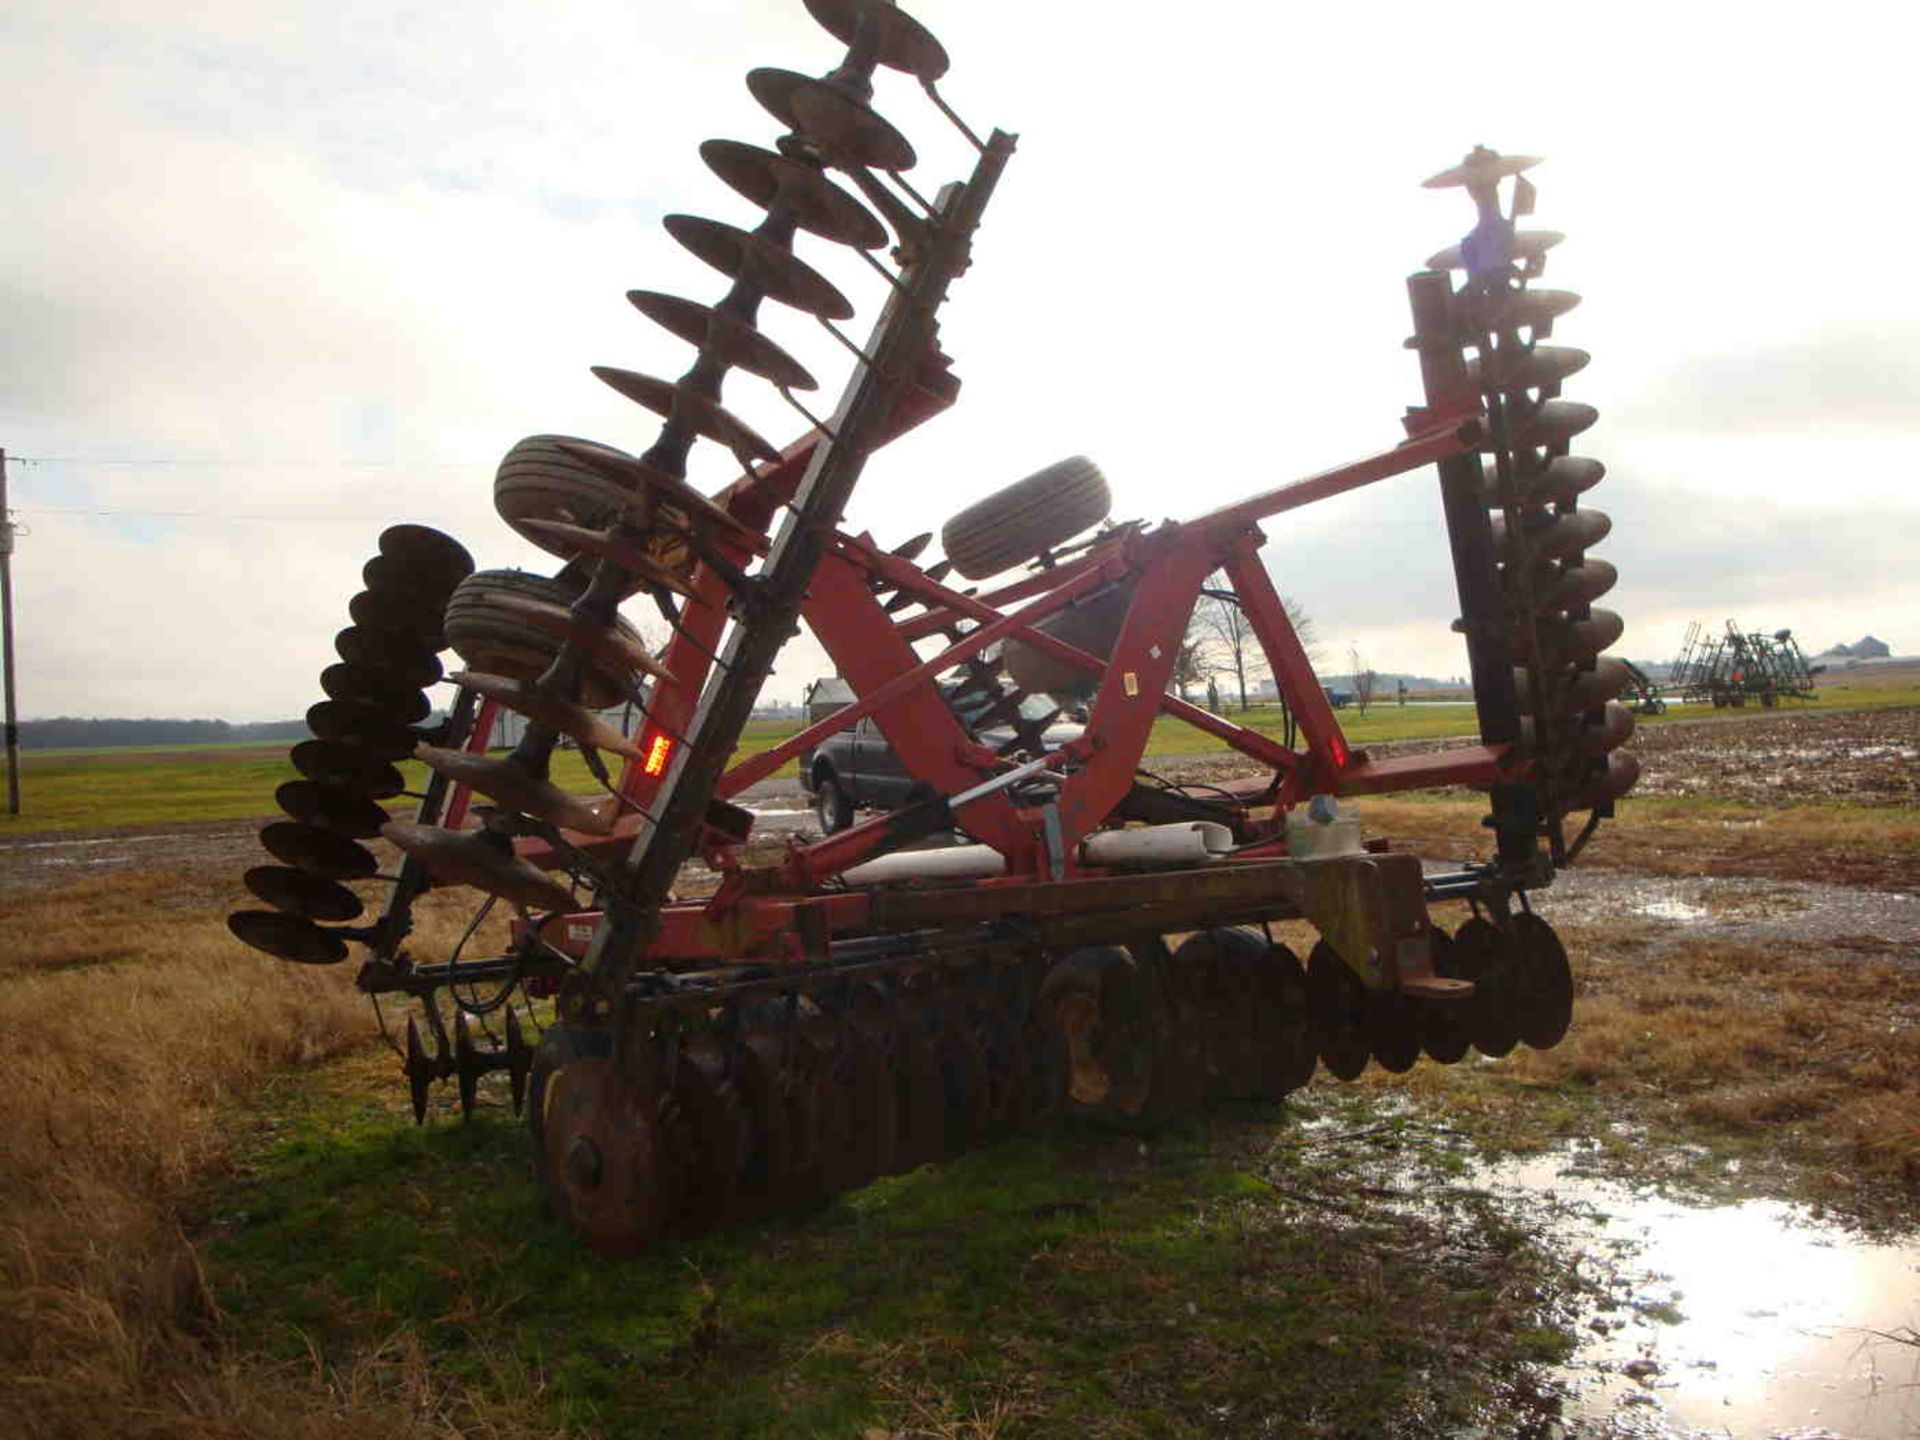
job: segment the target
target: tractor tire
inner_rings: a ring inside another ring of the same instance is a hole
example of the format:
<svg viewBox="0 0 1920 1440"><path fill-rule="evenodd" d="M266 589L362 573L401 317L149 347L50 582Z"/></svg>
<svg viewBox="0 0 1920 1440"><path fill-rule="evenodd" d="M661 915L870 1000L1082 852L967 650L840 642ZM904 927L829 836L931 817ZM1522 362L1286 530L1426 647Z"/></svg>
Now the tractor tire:
<svg viewBox="0 0 1920 1440"><path fill-rule="evenodd" d="M1037 556L1104 520L1111 510L1111 494L1100 469L1085 457L1072 457L1049 466L981 500L949 519L940 532L946 556L962 576L975 581L997 575Z"/></svg>
<svg viewBox="0 0 1920 1440"><path fill-rule="evenodd" d="M522 520L555 521L590 528L600 528L635 500L635 493L560 448L561 441L621 456L624 452L592 442L559 435L535 435L518 441L503 458L495 475L494 496L496 511L517 534L548 553L571 559L564 546L545 536L523 529Z"/></svg>
<svg viewBox="0 0 1920 1440"><path fill-rule="evenodd" d="M472 671L526 681L534 680L550 666L562 644L559 638L534 629L517 616L491 603L489 596L496 592L569 608L579 596L578 589L561 580L515 570L476 571L456 587L445 611L446 640ZM620 704L632 696L637 677L631 672L614 672L599 666L587 670L579 702L595 711ZM640 634L624 620L616 622L628 639L640 644Z"/></svg>

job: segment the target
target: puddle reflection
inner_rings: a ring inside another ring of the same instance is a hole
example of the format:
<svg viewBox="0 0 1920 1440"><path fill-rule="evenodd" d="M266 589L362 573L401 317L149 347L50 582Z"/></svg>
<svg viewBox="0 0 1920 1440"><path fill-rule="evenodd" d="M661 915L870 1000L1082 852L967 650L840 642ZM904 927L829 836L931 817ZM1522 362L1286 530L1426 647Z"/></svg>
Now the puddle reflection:
<svg viewBox="0 0 1920 1440"><path fill-rule="evenodd" d="M1561 1156L1492 1165L1483 1174L1489 1189L1554 1197L1563 1242L1605 1275L1602 1298L1567 1377L1579 1391L1567 1414L1575 1436L1842 1436L1849 1440L1894 1440L1920 1434L1920 1348L1876 1335L1909 1334L1920 1321L1920 1244L1877 1244L1811 1221L1803 1209L1772 1201L1694 1208L1616 1184L1567 1173L1577 1157Z"/></svg>

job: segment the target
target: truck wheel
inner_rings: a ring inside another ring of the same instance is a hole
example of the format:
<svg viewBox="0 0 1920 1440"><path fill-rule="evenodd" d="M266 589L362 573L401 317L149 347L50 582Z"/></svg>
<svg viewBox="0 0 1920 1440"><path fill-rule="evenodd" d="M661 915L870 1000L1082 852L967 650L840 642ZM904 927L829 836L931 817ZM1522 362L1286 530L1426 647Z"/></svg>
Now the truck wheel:
<svg viewBox="0 0 1920 1440"><path fill-rule="evenodd" d="M823 834L832 835L849 827L853 817L853 807L849 798L830 774L819 778L816 788L814 810Z"/></svg>
<svg viewBox="0 0 1920 1440"><path fill-rule="evenodd" d="M1112 505L1109 487L1097 466L1085 457L1073 457L1053 464L989 496L949 519L941 530L943 549L956 570L968 579L982 579L1003 572L1052 548L1106 518Z"/></svg>

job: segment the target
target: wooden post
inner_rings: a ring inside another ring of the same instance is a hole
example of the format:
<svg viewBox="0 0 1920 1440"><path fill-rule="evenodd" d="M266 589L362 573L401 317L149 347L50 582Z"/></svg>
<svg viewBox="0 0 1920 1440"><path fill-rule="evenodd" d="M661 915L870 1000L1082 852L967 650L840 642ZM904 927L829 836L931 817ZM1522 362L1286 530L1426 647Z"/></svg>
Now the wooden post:
<svg viewBox="0 0 1920 1440"><path fill-rule="evenodd" d="M0 448L0 669L4 675L4 730L7 777L7 814L17 816L20 812L15 674L15 652L12 617L11 561L14 544L14 530L7 502L6 454Z"/></svg>

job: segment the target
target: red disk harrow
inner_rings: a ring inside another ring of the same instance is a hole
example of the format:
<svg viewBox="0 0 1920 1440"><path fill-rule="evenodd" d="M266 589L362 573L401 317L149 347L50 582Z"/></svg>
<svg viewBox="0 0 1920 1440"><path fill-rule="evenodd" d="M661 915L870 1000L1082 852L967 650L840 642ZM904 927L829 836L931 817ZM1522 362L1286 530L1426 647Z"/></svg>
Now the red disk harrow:
<svg viewBox="0 0 1920 1440"><path fill-rule="evenodd" d="M1534 203L1526 159L1477 150L1428 185L1464 189L1479 211L1472 233L1408 280L1423 396L1395 445L1177 524L1109 523L1107 485L1090 461L1062 461L953 517L930 564L926 534L890 549L838 525L870 456L954 403L958 388L935 323L1015 141L971 130L938 92L949 58L930 33L887 0L805 0L847 54L827 75L756 69L747 85L784 130L773 148L710 140L701 157L766 216L753 231L674 214L667 230L730 283L714 305L638 290L629 300L697 353L677 382L605 367L598 377L663 420L643 453L550 434L521 440L500 463L494 498L509 526L561 562L555 575L476 569L458 542L414 524L382 534L294 764L248 889L265 904L230 920L245 942L287 961L334 964L362 945L361 989L411 999L405 1070L418 1116L446 1078L470 1110L482 1076L504 1070L526 1112L542 1199L595 1247L617 1252L816 1200L1071 1112L1139 1125L1216 1097L1283 1097L1323 1066L1336 1077L1558 1042L1573 994L1565 951L1526 898L1576 855L1635 777L1614 614L1594 607L1615 571L1587 554L1609 525L1579 501L1604 470L1568 450L1596 413L1558 394L1587 355L1546 341L1577 296L1533 287L1557 234L1515 228ZM1264 523L1306 504L1429 467L1437 469L1477 707L1478 745L1377 760L1348 744L1260 558ZM855 307L793 251L799 233L855 249L881 274L882 307L856 357L838 405L781 449L720 405L722 380L738 369L792 394L815 380L758 326L768 300L835 326ZM911 803L751 864L743 793L833 732L876 726L913 780ZM1200 589L1222 572L1298 729L1286 745L1168 693ZM1492 859L1441 868L1361 836L1339 799L1446 785L1487 793ZM852 705L749 760L733 758L764 680L803 620L854 693ZM883 71L909 75L975 155L970 172L926 198L904 179L914 148L870 103ZM1218 738L1258 767L1257 778L1204 788L1159 783L1140 768L1152 726L1165 714ZM495 954L422 954L414 911L429 889L478 891L471 938L490 906L511 907L511 940ZM702 438L733 452L741 477L712 497L686 483L688 455ZM564 741L578 747L605 792L583 799L553 785L549 763ZM657 608L672 638L656 657L619 613L626 601ZM426 699L448 647L465 663L444 721ZM391 814L409 755L430 775L410 819ZM1295 919L1320 936L1303 961L1268 926ZM598 713L626 703L644 716L631 736ZM526 721L510 752L492 745L507 711ZM400 852L389 874L364 842L380 836ZM1084 726L1053 725L1057 711L1083 702ZM1471 912L1443 929L1435 906Z"/></svg>

